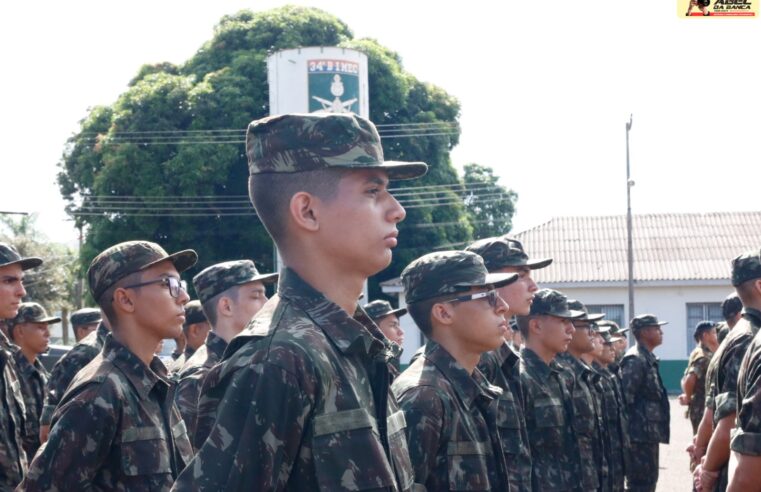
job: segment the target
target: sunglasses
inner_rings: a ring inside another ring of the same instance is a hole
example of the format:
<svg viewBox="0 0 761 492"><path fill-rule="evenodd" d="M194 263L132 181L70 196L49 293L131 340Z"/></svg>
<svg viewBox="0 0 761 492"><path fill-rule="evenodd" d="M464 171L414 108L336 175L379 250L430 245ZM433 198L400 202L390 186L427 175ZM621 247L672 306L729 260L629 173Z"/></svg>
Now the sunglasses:
<svg viewBox="0 0 761 492"><path fill-rule="evenodd" d="M452 303L459 302L464 302L481 299L486 299L489 305L493 308L497 308L500 302L504 302L499 295L496 290L490 290L488 291L480 292L472 294L455 297L442 302Z"/></svg>
<svg viewBox="0 0 761 492"><path fill-rule="evenodd" d="M175 277L166 277L158 279L122 287L126 289L133 288L156 284L162 284L168 286L169 290L170 296L174 298L179 298L181 291L187 291L187 283Z"/></svg>

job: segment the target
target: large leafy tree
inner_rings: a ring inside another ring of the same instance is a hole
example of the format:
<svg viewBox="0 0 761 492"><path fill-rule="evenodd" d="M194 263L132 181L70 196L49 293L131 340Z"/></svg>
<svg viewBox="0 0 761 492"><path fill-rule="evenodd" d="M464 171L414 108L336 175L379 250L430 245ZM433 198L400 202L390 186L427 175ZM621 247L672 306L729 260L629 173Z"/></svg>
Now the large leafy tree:
<svg viewBox="0 0 761 492"><path fill-rule="evenodd" d="M494 175L492 168L472 163L464 166L464 173L463 180L468 190L464 201L470 222L473 226L474 239L478 239L506 234L512 227L512 218L515 212L515 203L517 199L517 193L499 184L499 177Z"/></svg>
<svg viewBox="0 0 761 492"><path fill-rule="evenodd" d="M400 244L391 267L371 281L371 298L379 294L377 282L396 276L409 261L430 250L460 244L472 238L473 228L462 199L467 190L449 160L449 152L458 140L458 101L433 84L422 83L403 69L400 56L371 39L355 39L348 26L335 17L317 9L290 6L262 12L243 11L221 19L212 36L194 56L178 67L168 63L143 66L113 106L93 108L82 122L80 131L71 138L61 161L60 188L78 222L87 232L80 258L85 266L98 251L120 241L139 238L154 240L169 250L191 247L199 251L200 263L191 273L218 261L249 257L265 270L273 269L273 247L269 238L247 202L247 169L242 134L229 129L244 129L248 122L269 114L266 57L274 51L305 46L344 46L367 53L371 119L377 124L415 124L404 128L442 128L441 134L383 139L384 151L388 159L423 160L431 166L428 175L420 180L400 183L397 192L408 209L406 221L401 225ZM437 188L419 189L434 184Z"/></svg>

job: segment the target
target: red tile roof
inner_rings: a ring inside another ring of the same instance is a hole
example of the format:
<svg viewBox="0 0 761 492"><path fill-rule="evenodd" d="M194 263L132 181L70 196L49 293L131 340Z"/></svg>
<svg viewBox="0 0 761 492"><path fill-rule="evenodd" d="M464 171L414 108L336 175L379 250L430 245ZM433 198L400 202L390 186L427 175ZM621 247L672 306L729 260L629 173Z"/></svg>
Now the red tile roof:
<svg viewBox="0 0 761 492"><path fill-rule="evenodd" d="M637 281L685 280L729 280L731 259L745 251L761 248L761 212L727 212L696 214L659 214L633 215L634 276ZM553 264L532 274L538 282L551 283L582 282L624 282L628 280L627 265L626 216L590 216L584 217L560 217L513 235L522 241L530 257L554 257Z"/></svg>

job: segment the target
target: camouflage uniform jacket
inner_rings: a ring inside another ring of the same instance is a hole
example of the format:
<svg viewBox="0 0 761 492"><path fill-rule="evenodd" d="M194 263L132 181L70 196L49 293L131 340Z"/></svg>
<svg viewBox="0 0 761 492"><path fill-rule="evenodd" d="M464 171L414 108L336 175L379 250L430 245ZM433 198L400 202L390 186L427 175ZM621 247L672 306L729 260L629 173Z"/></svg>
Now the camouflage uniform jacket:
<svg viewBox="0 0 761 492"><path fill-rule="evenodd" d="M622 390L629 420L629 436L631 441L635 442L658 443L668 443L670 439L670 410L668 397L659 372L659 366L657 357L638 343L627 351L621 363Z"/></svg>
<svg viewBox="0 0 761 492"><path fill-rule="evenodd" d="M23 442L26 431L26 412L20 382L16 370L14 357L11 352L12 345L8 341L4 334L0 332L0 370L2 374L2 384L0 384L0 491L14 490L25 474L27 467L27 457L23 447Z"/></svg>
<svg viewBox="0 0 761 492"><path fill-rule="evenodd" d="M543 491L547 490L562 491L582 490L578 460L579 450L572 426L572 403L571 396L567 389L568 381L572 376L566 369L554 360L547 364L529 348L524 348L521 352L520 375L525 407L524 412L532 455L532 490Z"/></svg>
<svg viewBox="0 0 761 492"><path fill-rule="evenodd" d="M428 341L423 356L419 358L397 378L393 385L393 390L403 411L407 426L407 438L416 484L430 491L465 490L509 490L505 460L497 428L496 402L501 390L491 385L477 368L471 375L442 347L433 341Z"/></svg>
<svg viewBox="0 0 761 492"><path fill-rule="evenodd" d="M175 397L175 401L187 428L191 443L196 445L195 432L199 395L205 378L211 368L221 360L227 345L224 339L210 331L207 336L205 344L196 351L185 364L181 371L176 376L179 380Z"/></svg>
<svg viewBox="0 0 761 492"><path fill-rule="evenodd" d="M401 364L400 359L403 352L403 347L393 342L389 341L386 343L389 347L391 352L391 358L389 362L389 370L392 376L392 380L397 378L401 372Z"/></svg>
<svg viewBox="0 0 761 492"><path fill-rule="evenodd" d="M699 422L702 417L705 408L706 394L706 377L708 366L713 355L709 348L704 345L698 345L691 353L688 361L688 365L685 371L684 376L695 374L696 380L692 396L687 409L688 417L692 420L696 420Z"/></svg>
<svg viewBox="0 0 761 492"><path fill-rule="evenodd" d="M305 282L291 269L283 268L277 294L272 297L227 348L223 361L210 371L203 385L197 422L197 439L205 439L196 456L176 482L175 490L262 490L325 491L348 490L411 490L413 478L405 434L404 416L391 392L388 364L391 354L382 333L358 306L353 318Z"/></svg>
<svg viewBox="0 0 761 492"><path fill-rule="evenodd" d="M600 376L593 371L587 364L565 351L555 359L573 374L574 382L568 389L572 396L573 404L573 427L579 447L580 459L581 482L584 490L595 490L601 486L601 478L607 475L607 466L602 446L603 442L602 406L596 385L599 385Z"/></svg>
<svg viewBox="0 0 761 492"><path fill-rule="evenodd" d="M79 371L92 361L100 352L110 331L101 322L96 331L89 334L81 340L54 365L48 379L45 395L45 403L40 418L40 425L50 425L54 410L71 382Z"/></svg>
<svg viewBox="0 0 761 492"><path fill-rule="evenodd" d="M54 412L51 431L47 442L41 446L20 489L27 491L71 491L78 490L149 491L170 490L173 479L189 460L192 453L183 422L173 402L173 385L166 377L166 369L158 358L154 357L149 368L136 356L113 337L109 335L100 354L77 374Z"/></svg>
<svg viewBox="0 0 761 492"><path fill-rule="evenodd" d="M737 412L736 427L732 432L730 446L733 451L746 455L761 456L761 337L758 333L761 326L761 311L751 308L744 308L743 318L733 330L737 330L740 323L749 324L754 337L740 366L737 387Z"/></svg>
<svg viewBox="0 0 761 492"><path fill-rule="evenodd" d="M170 373L178 373L182 370L185 365L196 352L196 350L190 347L186 347L182 354L170 362L167 366Z"/></svg>
<svg viewBox="0 0 761 492"><path fill-rule="evenodd" d="M511 490L531 491L531 453L528 434L523 410L524 406L519 370L520 362L520 356L505 342L499 349L482 354L478 367L490 383L503 390L497 402L497 423L508 470L510 486Z"/></svg>
<svg viewBox="0 0 761 492"><path fill-rule="evenodd" d="M624 408L624 402L619 382L616 376L605 368L594 362L593 369L601 376L600 381L602 389L603 405L605 449L608 467L608 479L601 489L603 492L607 490L619 492L624 490L624 480L628 458L627 454L630 446L628 435L628 424Z"/></svg>
<svg viewBox="0 0 761 492"><path fill-rule="evenodd" d="M45 394L45 387L48 377L48 372L39 360L35 359L34 363L29 362L20 349L17 349L13 352L26 412L26 421L23 443L28 459L33 457L40 445L39 432L40 415L43 407Z"/></svg>

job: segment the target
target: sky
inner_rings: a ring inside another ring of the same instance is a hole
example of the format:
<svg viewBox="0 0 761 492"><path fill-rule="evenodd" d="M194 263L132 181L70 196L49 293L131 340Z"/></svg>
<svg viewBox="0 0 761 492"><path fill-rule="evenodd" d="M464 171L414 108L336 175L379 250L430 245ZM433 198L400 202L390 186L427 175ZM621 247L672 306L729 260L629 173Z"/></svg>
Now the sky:
<svg viewBox="0 0 761 492"><path fill-rule="evenodd" d="M513 231L525 230L557 216L625 214L626 210L626 121L634 114L630 136L633 210L635 214L758 210L757 186L761 183L761 72L757 68L761 39L761 22L757 19L682 18L674 0L654 2L530 2L330 1L288 2L321 8L346 22L357 37L371 37L400 54L407 72L443 88L461 101L461 139L451 156L456 168L473 161L493 167L502 184L519 193ZM113 103L142 64L166 61L182 64L210 37L219 18L242 9L266 10L282 2L219 0L212 2L134 0L126 3L82 0L74 2L3 2L0 6L0 47L4 68L0 83L0 129L2 136L0 210L36 212L40 229L52 240L75 245L78 236L67 216L55 180L65 143L92 106Z"/></svg>

